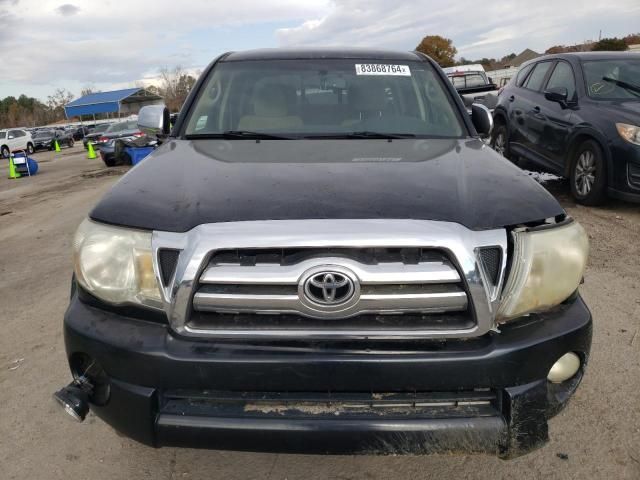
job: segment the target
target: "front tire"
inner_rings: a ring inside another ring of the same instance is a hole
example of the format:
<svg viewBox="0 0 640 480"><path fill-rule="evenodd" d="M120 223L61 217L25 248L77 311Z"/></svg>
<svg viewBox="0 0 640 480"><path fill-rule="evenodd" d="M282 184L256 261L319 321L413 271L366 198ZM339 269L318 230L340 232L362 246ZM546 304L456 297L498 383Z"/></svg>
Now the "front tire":
<svg viewBox="0 0 640 480"><path fill-rule="evenodd" d="M74 146L74 141L75 140L71 139L70 138L68 146L70 147L70 148Z"/></svg>
<svg viewBox="0 0 640 480"><path fill-rule="evenodd" d="M2 158L9 158L10 152L9 148L7 146L3 146L1 150L0 151Z"/></svg>
<svg viewBox="0 0 640 480"><path fill-rule="evenodd" d="M490 144L491 148L504 157L508 159L510 158L508 131L506 125L500 121L495 127L492 132L491 137Z"/></svg>
<svg viewBox="0 0 640 480"><path fill-rule="evenodd" d="M590 206L594 206L602 204L606 199L607 175L603 152L599 144L592 140L587 140L580 144L575 153L571 166L570 181L572 194L578 203Z"/></svg>
<svg viewBox="0 0 640 480"><path fill-rule="evenodd" d="M32 143L28 143L27 145L27 149L26 150L28 155L31 155L36 152L35 151L34 145Z"/></svg>

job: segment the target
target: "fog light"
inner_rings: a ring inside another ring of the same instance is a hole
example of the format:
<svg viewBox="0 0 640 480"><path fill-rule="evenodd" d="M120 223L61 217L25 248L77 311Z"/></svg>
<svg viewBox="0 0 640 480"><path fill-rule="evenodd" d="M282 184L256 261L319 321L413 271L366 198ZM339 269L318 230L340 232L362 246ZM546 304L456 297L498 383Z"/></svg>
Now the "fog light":
<svg viewBox="0 0 640 480"><path fill-rule="evenodd" d="M553 383L561 383L573 377L579 370L581 362L579 356L572 352L570 352L565 354L556 361L549 371L547 379Z"/></svg>
<svg viewBox="0 0 640 480"><path fill-rule="evenodd" d="M72 383L67 386L54 393L54 398L60 405L68 415L78 422L83 422L89 410L89 394L75 383Z"/></svg>

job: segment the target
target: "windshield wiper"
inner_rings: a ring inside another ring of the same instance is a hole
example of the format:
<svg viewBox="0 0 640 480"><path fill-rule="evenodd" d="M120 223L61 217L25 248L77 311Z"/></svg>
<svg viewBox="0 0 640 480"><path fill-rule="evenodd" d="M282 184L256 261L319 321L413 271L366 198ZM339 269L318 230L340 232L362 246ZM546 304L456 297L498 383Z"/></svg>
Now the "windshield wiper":
<svg viewBox="0 0 640 480"><path fill-rule="evenodd" d="M414 138L415 136L414 134L400 133L396 134L379 132L371 131L357 131L355 132L350 132L347 134L349 138L372 138L391 139Z"/></svg>
<svg viewBox="0 0 640 480"><path fill-rule="evenodd" d="M318 138L345 139L396 139L415 138L416 134L404 133L389 133L370 131L356 131L352 132L336 133L329 134L309 135L304 137L309 139Z"/></svg>
<svg viewBox="0 0 640 480"><path fill-rule="evenodd" d="M622 81L606 76L601 79L607 82L613 83L637 95L640 95L640 86Z"/></svg>
<svg viewBox="0 0 640 480"><path fill-rule="evenodd" d="M186 134L186 139L218 139L222 138L231 139L233 138L238 139L254 139L258 140L262 139L289 140L294 138L281 135L261 132L256 132L244 130L228 130L221 133Z"/></svg>

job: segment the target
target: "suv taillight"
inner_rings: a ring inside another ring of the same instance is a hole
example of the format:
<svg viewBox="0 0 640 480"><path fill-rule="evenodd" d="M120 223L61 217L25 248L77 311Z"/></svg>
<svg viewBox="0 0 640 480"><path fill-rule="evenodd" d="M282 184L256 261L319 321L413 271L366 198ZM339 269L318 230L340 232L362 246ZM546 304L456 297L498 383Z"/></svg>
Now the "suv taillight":
<svg viewBox="0 0 640 480"><path fill-rule="evenodd" d="M107 137L106 137L103 136L98 139L98 142L106 142L110 139Z"/></svg>
<svg viewBox="0 0 640 480"><path fill-rule="evenodd" d="M142 132L137 132L133 134L133 137L140 137L144 136L144 133Z"/></svg>

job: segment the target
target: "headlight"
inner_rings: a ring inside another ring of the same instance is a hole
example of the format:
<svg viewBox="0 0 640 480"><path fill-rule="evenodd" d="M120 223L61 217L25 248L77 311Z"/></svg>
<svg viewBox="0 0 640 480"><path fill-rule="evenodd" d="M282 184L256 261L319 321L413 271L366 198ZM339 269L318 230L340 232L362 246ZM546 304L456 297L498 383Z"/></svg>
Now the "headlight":
<svg viewBox="0 0 640 480"><path fill-rule="evenodd" d="M623 139L633 144L640 145L640 127L632 125L621 123L616 123L616 127L619 134Z"/></svg>
<svg viewBox="0 0 640 480"><path fill-rule="evenodd" d="M74 267L77 280L83 288L98 298L112 304L138 304L154 308L162 308L161 298L153 267L151 243L151 233L146 231L110 226L88 220L84 220L78 229L74 241Z"/></svg>
<svg viewBox="0 0 640 480"><path fill-rule="evenodd" d="M588 238L586 232L577 222L573 221L567 225L534 231L521 231L513 233L514 251L510 274L505 287L497 316L499 322L518 317L529 313L543 311L558 305L569 297L578 287L583 277L588 255Z"/></svg>

